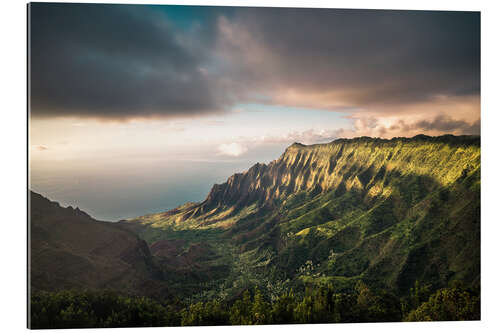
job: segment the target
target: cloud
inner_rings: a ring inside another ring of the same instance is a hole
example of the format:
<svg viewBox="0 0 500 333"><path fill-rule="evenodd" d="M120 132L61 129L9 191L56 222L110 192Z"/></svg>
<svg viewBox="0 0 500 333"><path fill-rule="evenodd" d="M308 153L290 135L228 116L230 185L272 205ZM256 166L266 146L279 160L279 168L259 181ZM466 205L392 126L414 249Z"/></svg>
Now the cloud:
<svg viewBox="0 0 500 333"><path fill-rule="evenodd" d="M326 108L334 110L350 108L369 109L391 105L402 105L430 100L439 95L450 96L477 95L480 87L479 68L480 57L479 26L479 13L407 11L289 9L277 8L247 8L239 10L231 19L220 18L219 23L219 48L230 69L227 86L237 90L239 98L265 95L271 102L286 105Z"/></svg>
<svg viewBox="0 0 500 333"><path fill-rule="evenodd" d="M433 118L427 119L422 118L415 120L415 116L384 117L376 118L363 116L361 115L353 118L353 129L341 129L335 132L336 137L348 137L367 136L387 138L398 137L410 137L418 134L439 135L446 133L458 135L480 135L480 119L470 122L463 119L457 119L445 114L439 114Z"/></svg>
<svg viewBox="0 0 500 333"><path fill-rule="evenodd" d="M222 107L211 90L211 78L202 69L202 64L211 58L201 47L205 42L192 40L195 36L209 40L205 33L189 34L178 32L165 14L146 6L91 4L36 4L30 4L31 12L31 96L33 116L70 116L108 118L195 115L217 110Z"/></svg>
<svg viewBox="0 0 500 333"><path fill-rule="evenodd" d="M218 150L218 154L220 155L224 155L233 157L237 157L242 155L243 154L248 151L248 148L239 143L234 142L232 143L219 145Z"/></svg>
<svg viewBox="0 0 500 333"><path fill-rule="evenodd" d="M253 145L263 144L286 143L300 142L301 143L306 144L323 143L331 141L338 137L339 129L309 129L304 131L293 131L280 135L273 135L263 136L251 138L239 138L243 141L251 143Z"/></svg>
<svg viewBox="0 0 500 333"><path fill-rule="evenodd" d="M48 147L42 145L38 145L33 148L38 151L43 151L48 150Z"/></svg>
<svg viewBox="0 0 500 333"><path fill-rule="evenodd" d="M244 103L256 103L325 109L352 113L353 119L383 118L393 114L417 114L427 114L429 119L437 113L445 113L455 119L466 119L461 115L432 108L464 100L474 103L472 118L479 119L479 105L478 98L480 91L480 13L474 12L272 8L137 6L132 5L54 4L33 3L31 7L31 89L32 115L36 117L90 117L104 119L125 119L147 117L192 117L224 112ZM435 123L433 129L446 130L446 125ZM375 131L383 127L378 127L363 131Z"/></svg>
<svg viewBox="0 0 500 333"><path fill-rule="evenodd" d="M432 121L422 120L418 122L413 125L414 128L418 128L426 131L431 130L436 130L445 132L456 131L461 131L466 134L479 134L480 128L480 121L478 120L471 124L468 123L462 120L457 120L453 119L449 116L445 115L440 115L433 119Z"/></svg>
<svg viewBox="0 0 500 333"><path fill-rule="evenodd" d="M218 120L207 120L202 122L207 126L222 126L226 123L224 121Z"/></svg>

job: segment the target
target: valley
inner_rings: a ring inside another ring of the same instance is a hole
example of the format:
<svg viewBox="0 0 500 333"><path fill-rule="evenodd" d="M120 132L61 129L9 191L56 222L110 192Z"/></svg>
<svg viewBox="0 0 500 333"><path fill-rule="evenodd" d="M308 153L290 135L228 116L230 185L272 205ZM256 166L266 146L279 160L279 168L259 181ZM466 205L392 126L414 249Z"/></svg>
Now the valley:
<svg viewBox="0 0 500 333"><path fill-rule="evenodd" d="M379 139L364 137L308 146L296 143L288 147L281 157L267 165L257 163L246 172L233 175L223 184L215 184L203 202L186 204L169 211L111 223L95 221L83 212L61 207L32 192L31 234L32 288L53 291L71 288L110 289L128 295L144 295L160 301L179 299L185 304L214 301L231 304L246 292L258 290L271 304L292 290L298 295L305 295L310 288L329 288L335 293L351 295L362 286L375 291L382 291L400 299L408 299L420 284L431 293L457 283L472 290L480 289L480 138L473 136L451 136L431 137L420 135L412 138ZM77 239L89 239L79 246Z"/></svg>

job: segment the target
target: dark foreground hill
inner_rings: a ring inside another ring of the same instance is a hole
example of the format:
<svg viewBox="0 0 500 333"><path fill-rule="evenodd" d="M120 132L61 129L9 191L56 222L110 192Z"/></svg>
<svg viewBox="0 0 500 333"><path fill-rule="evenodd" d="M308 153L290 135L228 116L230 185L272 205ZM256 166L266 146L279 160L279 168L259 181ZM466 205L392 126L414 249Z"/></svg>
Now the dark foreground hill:
<svg viewBox="0 0 500 333"><path fill-rule="evenodd" d="M131 232L122 228L116 224L97 221L82 211L71 207L63 208L58 203L50 201L37 193L30 192L30 286L34 290L91 289L111 289L132 294L158 295L168 296L168 290L165 283L158 281L158 270L155 266L148 245Z"/></svg>

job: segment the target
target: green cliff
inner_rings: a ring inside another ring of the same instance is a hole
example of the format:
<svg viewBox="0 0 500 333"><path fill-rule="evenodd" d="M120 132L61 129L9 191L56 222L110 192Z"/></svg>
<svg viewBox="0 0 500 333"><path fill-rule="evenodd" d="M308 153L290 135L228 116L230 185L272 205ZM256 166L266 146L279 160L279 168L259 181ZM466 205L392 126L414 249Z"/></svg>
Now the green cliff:
<svg viewBox="0 0 500 333"><path fill-rule="evenodd" d="M214 185L204 202L187 204L167 212L140 217L121 223L148 242L163 266L165 276L174 288L178 287L192 298L228 297L256 284L273 295L287 288L330 283L340 290L351 290L360 280L372 287L386 289L400 295L407 295L417 280L436 289L458 280L477 288L480 280L480 138L470 136L453 136L429 137L421 135L411 138L377 139L369 138L341 139L328 143L308 146L296 143L287 148L280 158L268 164L256 164L246 172L229 177L226 183ZM180 258L182 263L174 267L171 262Z"/></svg>

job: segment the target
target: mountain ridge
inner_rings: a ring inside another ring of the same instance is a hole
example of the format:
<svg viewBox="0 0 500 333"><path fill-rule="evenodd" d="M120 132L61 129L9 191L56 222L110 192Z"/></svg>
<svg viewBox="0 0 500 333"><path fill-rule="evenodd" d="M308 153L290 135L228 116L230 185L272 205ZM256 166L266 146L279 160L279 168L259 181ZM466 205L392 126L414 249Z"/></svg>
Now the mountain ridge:
<svg viewBox="0 0 500 333"><path fill-rule="evenodd" d="M240 204L244 201L260 199L261 203L267 200L276 199L282 192L286 195L305 189L311 190L311 184L317 185L317 179L311 178L308 173L295 178L293 174L288 174L288 180L279 178L275 171L284 167L280 162L285 162L286 167L291 167L294 172L301 163L303 168L317 166L310 159L317 156L311 156L307 153L318 151L329 158L333 163L327 163L329 172L326 176L330 178L330 182L323 185L321 190L335 188L342 179L332 180L331 173L335 162L334 158L343 152L344 147L362 144L385 145L393 148L410 143L431 143L451 146L464 145L480 148L480 136L462 136L446 135L434 137L423 135L418 135L412 138L400 137L389 139L362 137L347 139L340 138L328 143L307 145L296 142L286 148L284 153L277 159L267 164L263 163L256 163L245 172L232 174L223 184L214 184L204 201L187 205L179 206L163 214L171 214L168 212L180 212L185 211L186 207L193 211L188 214L184 213L183 219L190 217L197 217L206 213L222 203L217 200L229 200L228 204ZM262 199L262 193L255 193L269 182L278 187L271 191L266 192ZM349 186L358 186L356 179L351 179ZM250 198L244 196L240 197L239 193L247 191ZM266 171L275 172L270 178L265 176ZM253 179L257 181L253 184L249 184ZM279 185L286 185L285 187Z"/></svg>
<svg viewBox="0 0 500 333"><path fill-rule="evenodd" d="M232 290L229 284L242 285L251 281L258 284L260 280L276 283L286 280L293 284L332 282L340 289L351 288L360 280L381 288L388 288L400 294L406 294L418 279L436 288L446 286L449 281L456 279L475 285L479 285L480 155L480 137L450 135L434 137L420 135L412 138L377 139L371 138L339 139L330 143L313 145L291 144L278 159L268 164L257 163L245 172L231 175L225 183L215 184L203 202L185 205L163 213L148 215L127 221L124 225L136 232L151 245L158 241L181 239L202 244L220 257L216 261L232 268L229 276L215 282ZM305 275L309 262L314 262L316 274Z"/></svg>

